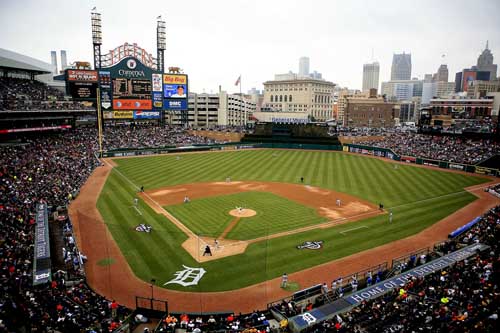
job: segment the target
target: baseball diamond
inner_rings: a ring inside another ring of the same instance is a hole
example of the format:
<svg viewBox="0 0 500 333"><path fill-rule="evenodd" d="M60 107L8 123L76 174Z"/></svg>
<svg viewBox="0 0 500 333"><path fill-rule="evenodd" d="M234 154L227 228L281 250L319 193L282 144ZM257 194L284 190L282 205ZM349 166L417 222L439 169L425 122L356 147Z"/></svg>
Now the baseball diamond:
<svg viewBox="0 0 500 333"><path fill-rule="evenodd" d="M106 182L97 201L99 212L135 275L147 282L153 275L159 287L188 292L206 292L235 290L276 278L286 271L290 273L304 270L416 234L478 198L465 188L488 182L488 178L435 170L402 164L396 169L387 161L337 152L270 150L243 151L183 154L182 159L167 155L135 158L118 158L107 161L106 172L100 179ZM166 284L183 265L203 268L206 272L196 285ZM227 212L237 206L253 208L258 214L250 218L242 218L230 230L226 230L233 219ZM311 240L323 240L323 249L306 255L295 247ZM199 260L204 243L214 248L213 240L225 232L220 241L220 249L214 249L212 259ZM127 207L141 186L145 188L138 206L143 214L138 216ZM150 234L130 231L140 222L151 225L154 231ZM194 245L190 253L182 244L193 238ZM394 223L387 223L387 209L393 209ZM86 209L80 206L76 212L80 220ZM386 210L380 212L376 205L382 201ZM343 207L336 207L336 198L342 198ZM181 203L186 194L192 200L188 203ZM224 182L228 174L232 178L230 183ZM106 256L102 253L96 256L97 261ZM265 207L276 207L274 214ZM286 187L275 189L272 184ZM302 176L307 184L299 183ZM353 211L346 213L350 205Z"/></svg>

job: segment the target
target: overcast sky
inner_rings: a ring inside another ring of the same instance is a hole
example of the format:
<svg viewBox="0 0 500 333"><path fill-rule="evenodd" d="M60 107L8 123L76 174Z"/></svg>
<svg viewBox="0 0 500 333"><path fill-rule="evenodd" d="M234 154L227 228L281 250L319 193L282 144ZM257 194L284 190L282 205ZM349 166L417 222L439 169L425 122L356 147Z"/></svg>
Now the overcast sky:
<svg viewBox="0 0 500 333"><path fill-rule="evenodd" d="M442 62L443 53L450 72L450 81L454 81L455 72L474 64L488 39L497 64L500 57L500 0L370 0L364 1L342 0L302 1L290 0L223 0L142 1L76 0L0 0L0 47L50 62L50 50L67 49L69 63L78 60L92 62L90 11L95 5L102 14L103 24L103 53L125 42L136 43L151 53L156 54L156 17L161 14L167 23L166 66L180 66L190 77L191 92L217 92L219 84L231 93L240 90L233 85L238 76L242 75L242 88L244 92L252 87L263 89L262 82L273 79L275 73L298 72L298 57L307 55L310 59L310 69L320 71L326 79L342 86L361 89L363 63L371 61L371 51L374 50L374 59L380 62L380 81L389 80L393 53L407 52L412 54L412 76L422 78L425 73L434 73Z"/></svg>

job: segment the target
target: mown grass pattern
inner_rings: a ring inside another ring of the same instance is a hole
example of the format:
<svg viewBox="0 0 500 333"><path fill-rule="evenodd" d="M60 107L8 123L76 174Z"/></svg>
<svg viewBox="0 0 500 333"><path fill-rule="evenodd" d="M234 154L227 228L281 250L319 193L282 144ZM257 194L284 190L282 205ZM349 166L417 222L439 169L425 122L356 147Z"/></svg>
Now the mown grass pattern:
<svg viewBox="0 0 500 333"><path fill-rule="evenodd" d="M174 277L174 273L184 265L203 268L208 271L197 286L184 287L169 283L168 288L189 291L221 291L239 288L281 276L284 272L291 273L381 245L419 232L474 200L475 196L462 189L488 180L483 178L414 167L409 165L400 165L396 170L393 164L381 160L334 152L258 150L216 153L186 154L178 161L174 155L114 160L119 164L117 170L138 186L144 185L147 189L179 184L206 181L223 181L229 176L234 180L253 180L298 183L301 176L312 185L347 193L375 203L383 202L386 207L392 207L394 215L393 223L389 225L387 214L327 229L319 229L251 244L243 254L201 264L197 262L180 247L186 236L163 216L155 213L141 201L139 207L143 215L138 217L131 207L137 188L133 186L116 171L111 172L98 202L98 207L115 240L137 276L148 282L153 276L160 287ZM296 250L296 245L311 240L324 240L324 249L317 251ZM140 222L151 224L155 230L150 234L133 231ZM359 226L367 227L343 234L339 232Z"/></svg>
<svg viewBox="0 0 500 333"><path fill-rule="evenodd" d="M304 206L295 202L268 192L249 191L241 193L198 199L186 204L173 205L164 207L197 235L218 238L235 217L228 214L230 210L240 207L256 210L257 215L246 218L241 218L234 228L229 233L225 238L239 240L248 240L310 225L326 222L326 218L319 216L314 208Z"/></svg>

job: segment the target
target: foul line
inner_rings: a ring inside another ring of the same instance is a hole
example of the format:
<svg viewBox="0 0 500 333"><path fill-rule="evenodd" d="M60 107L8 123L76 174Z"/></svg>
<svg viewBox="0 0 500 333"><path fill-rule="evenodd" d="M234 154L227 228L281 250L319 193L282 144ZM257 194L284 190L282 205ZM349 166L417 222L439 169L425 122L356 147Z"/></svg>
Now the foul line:
<svg viewBox="0 0 500 333"><path fill-rule="evenodd" d="M345 233L356 230L364 228L369 228L366 226L360 226L358 227L349 229L339 232L341 234L345 236L345 234L343 233Z"/></svg>
<svg viewBox="0 0 500 333"><path fill-rule="evenodd" d="M142 214L138 208L134 205L133 207L142 217Z"/></svg>

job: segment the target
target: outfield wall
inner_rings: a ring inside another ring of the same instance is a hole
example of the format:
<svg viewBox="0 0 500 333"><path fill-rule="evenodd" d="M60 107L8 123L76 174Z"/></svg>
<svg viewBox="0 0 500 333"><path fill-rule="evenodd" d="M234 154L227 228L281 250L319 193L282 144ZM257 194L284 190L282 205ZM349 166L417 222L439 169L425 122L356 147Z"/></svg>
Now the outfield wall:
<svg viewBox="0 0 500 333"><path fill-rule="evenodd" d="M234 143L203 145L205 144L179 147L173 146L168 146L157 148L119 149L106 151L102 153L102 157L117 157L136 156L160 154L209 151L233 150L262 148L265 149L293 149L316 150L341 151L386 158L412 164L432 166L438 168L455 170L484 175L500 177L500 170L498 169L484 167L473 165L422 158L410 156L399 155L390 149L355 144L337 145L304 144L294 143L254 143L248 142L246 143L238 142Z"/></svg>
<svg viewBox="0 0 500 333"><path fill-rule="evenodd" d="M499 177L500 175L500 170L496 169L467 164L444 161L410 156L399 155L390 149L363 145L349 144L343 145L343 151L387 158L392 160L410 163L420 165L425 165L445 169L457 170L466 172Z"/></svg>

